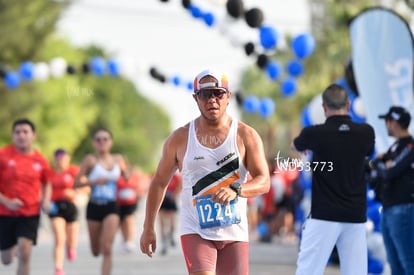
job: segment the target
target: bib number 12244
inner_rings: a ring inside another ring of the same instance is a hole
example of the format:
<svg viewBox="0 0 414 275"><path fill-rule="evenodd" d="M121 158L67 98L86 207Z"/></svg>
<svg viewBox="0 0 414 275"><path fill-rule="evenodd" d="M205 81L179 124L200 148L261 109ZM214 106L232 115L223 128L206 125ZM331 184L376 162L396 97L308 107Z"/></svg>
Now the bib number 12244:
<svg viewBox="0 0 414 275"><path fill-rule="evenodd" d="M204 196L196 197L196 206L200 224L201 228L209 228L213 227L224 226L240 223L241 220L239 211L236 205L237 199L231 201L228 205L220 204L216 202L211 200L212 195L208 195Z"/></svg>

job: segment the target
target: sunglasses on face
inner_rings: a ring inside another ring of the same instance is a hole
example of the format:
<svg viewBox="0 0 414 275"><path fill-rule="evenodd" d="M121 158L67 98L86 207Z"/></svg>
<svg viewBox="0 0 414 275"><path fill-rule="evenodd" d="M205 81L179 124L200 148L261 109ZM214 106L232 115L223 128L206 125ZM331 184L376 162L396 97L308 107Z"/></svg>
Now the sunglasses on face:
<svg viewBox="0 0 414 275"><path fill-rule="evenodd" d="M217 99L223 99L224 95L228 92L220 90L218 90L210 89L212 90L205 89L207 90L201 90L196 93L197 96L202 100L207 100L213 97Z"/></svg>

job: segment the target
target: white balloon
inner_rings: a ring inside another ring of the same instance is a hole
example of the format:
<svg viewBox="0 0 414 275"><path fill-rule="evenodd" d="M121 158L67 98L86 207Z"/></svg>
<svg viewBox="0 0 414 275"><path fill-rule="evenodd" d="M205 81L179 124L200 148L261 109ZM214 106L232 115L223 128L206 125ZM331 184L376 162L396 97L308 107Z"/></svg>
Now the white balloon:
<svg viewBox="0 0 414 275"><path fill-rule="evenodd" d="M326 118L322 107L322 94L319 94L313 98L309 104L308 109L309 107L309 116L310 120L313 125L318 124L320 124L324 122Z"/></svg>
<svg viewBox="0 0 414 275"><path fill-rule="evenodd" d="M230 27L236 20L231 17L226 15L225 17L219 20L217 20L216 25L218 30L221 35L226 36L230 33Z"/></svg>
<svg viewBox="0 0 414 275"><path fill-rule="evenodd" d="M36 63L34 69L34 79L38 80L39 81L46 81L49 77L49 67L47 63L43 62L38 62L40 63Z"/></svg>
<svg viewBox="0 0 414 275"><path fill-rule="evenodd" d="M370 220L368 219L365 224L366 226L366 230L367 234L369 234L373 232L374 228L374 223Z"/></svg>
<svg viewBox="0 0 414 275"><path fill-rule="evenodd" d="M274 202L279 203L283 198L285 191L285 185L284 180L281 175L280 175L276 173L271 176L271 183L274 193L274 197L273 198Z"/></svg>
<svg viewBox="0 0 414 275"><path fill-rule="evenodd" d="M372 232L367 235L367 243L368 251L370 251L372 258L379 260L383 263L387 263L386 252L382 234L379 232Z"/></svg>
<svg viewBox="0 0 414 275"><path fill-rule="evenodd" d="M227 37L229 38L230 42L233 47L240 47L244 44L243 43L240 37L239 38L239 34L228 34Z"/></svg>
<svg viewBox="0 0 414 275"><path fill-rule="evenodd" d="M66 60L61 57L56 57L51 60L49 64L50 72L51 75L56 78L62 77L66 72L67 64Z"/></svg>
<svg viewBox="0 0 414 275"><path fill-rule="evenodd" d="M380 275L391 275L391 269L389 263L385 263L384 265L384 269L382 274Z"/></svg>
<svg viewBox="0 0 414 275"><path fill-rule="evenodd" d="M311 192L309 190L305 190L303 198L300 204L300 206L303 212L307 214L310 213L311 207Z"/></svg>
<svg viewBox="0 0 414 275"><path fill-rule="evenodd" d="M365 110L362 99L360 97L356 97L353 102L352 106L355 113L356 114L360 117L366 117Z"/></svg>

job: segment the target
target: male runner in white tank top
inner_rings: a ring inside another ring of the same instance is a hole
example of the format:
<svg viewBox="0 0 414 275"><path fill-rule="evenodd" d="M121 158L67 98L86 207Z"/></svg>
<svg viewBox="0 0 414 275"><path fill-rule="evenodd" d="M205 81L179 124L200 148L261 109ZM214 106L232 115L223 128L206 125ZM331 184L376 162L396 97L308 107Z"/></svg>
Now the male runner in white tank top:
<svg viewBox="0 0 414 275"><path fill-rule="evenodd" d="M156 235L154 227L156 218L170 178L178 167L183 178L183 187L181 195L180 224L181 243L188 271L192 275L245 275L249 273L248 244L248 230L246 212L247 198L268 192L270 183L267 163L261 138L254 129L228 115L226 111L231 96L226 76L206 70L200 73L194 80L194 97L201 114L194 120L173 132L167 139L163 148L163 154L151 183L147 199L145 222L140 244L142 252L151 257L157 248ZM248 171L252 180L246 181Z"/></svg>

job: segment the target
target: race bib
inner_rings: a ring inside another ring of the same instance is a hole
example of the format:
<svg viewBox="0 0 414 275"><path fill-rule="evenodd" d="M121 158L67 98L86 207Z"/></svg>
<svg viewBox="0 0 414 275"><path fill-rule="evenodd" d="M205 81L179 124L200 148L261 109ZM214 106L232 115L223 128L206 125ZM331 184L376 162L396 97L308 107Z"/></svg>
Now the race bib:
<svg viewBox="0 0 414 275"><path fill-rule="evenodd" d="M121 200L126 201L135 200L136 198L136 191L134 189L130 188L124 188L120 190L119 190L118 194L118 198Z"/></svg>
<svg viewBox="0 0 414 275"><path fill-rule="evenodd" d="M236 205L237 202L237 198L231 201L228 205L220 204L217 202L211 200L212 195L208 195L204 196L196 197L196 206L200 225L202 229L207 228L226 226L240 223L241 219L239 210Z"/></svg>
<svg viewBox="0 0 414 275"><path fill-rule="evenodd" d="M105 201L114 201L116 198L116 182L114 181L109 181L102 185L97 185L93 186L92 191L92 197L95 199Z"/></svg>

